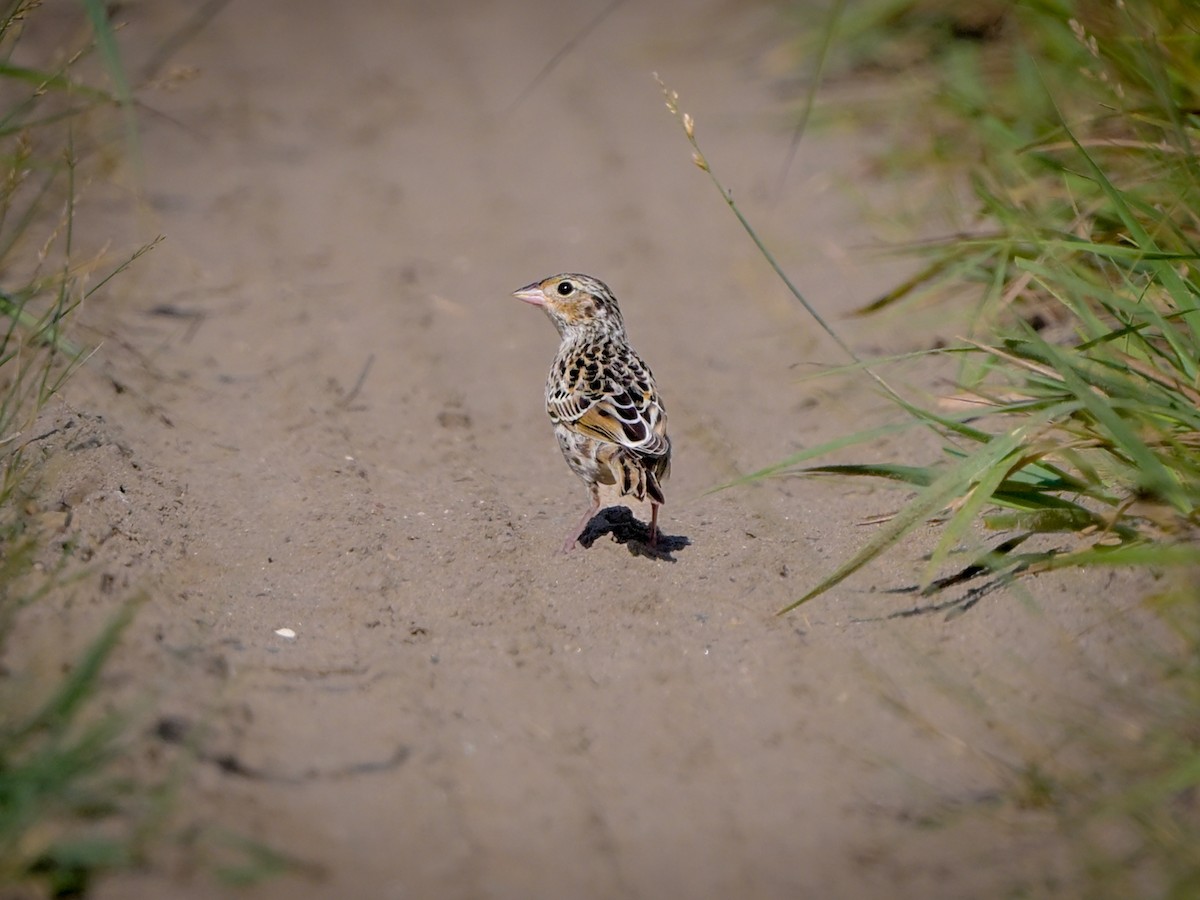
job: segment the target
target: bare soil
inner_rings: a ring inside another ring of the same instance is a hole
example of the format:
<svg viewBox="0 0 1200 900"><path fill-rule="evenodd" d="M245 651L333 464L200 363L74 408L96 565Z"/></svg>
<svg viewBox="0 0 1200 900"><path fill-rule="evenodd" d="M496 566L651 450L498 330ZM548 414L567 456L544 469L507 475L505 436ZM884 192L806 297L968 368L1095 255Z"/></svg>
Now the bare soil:
<svg viewBox="0 0 1200 900"><path fill-rule="evenodd" d="M292 864L243 890L244 897L893 897L1042 896L1070 892L1081 863L1054 810L1026 800L1030 771L1084 771L1088 733L1102 729L1113 684L1137 685L1136 585L1107 573L1061 574L981 597L966 613L891 616L927 602L891 590L915 584L934 530L789 616L774 614L863 544L904 492L837 480L782 478L710 493L711 487L893 414L864 379L801 380L813 364L845 361L774 277L699 170L650 73L680 91L711 160L806 294L866 353L921 347L952 335L935 321L842 319L894 280L906 264L867 251L880 234L863 209L899 188L879 183L871 160L880 136L838 128L808 134L784 187L776 188L791 121L778 81L778 9L724 2L621 4L540 79L541 68L604 7L551 3L287 2L233 3L181 35L199 5L170 1L123 6L122 49L135 76L178 34L160 84L141 89L141 163L118 192L96 188L85 209L90 233L166 240L81 313L101 349L44 416L44 506L88 568L63 601L46 605L26 654L68 654L125 598L145 597L105 683L141 717L127 759L149 773L185 759L173 811L146 866L104 880L97 897L220 897L232 890L216 871L259 841ZM587 497L560 457L542 406L542 384L558 339L543 315L511 298L514 288L558 271L585 271L610 283L665 395L676 456L662 519L671 552L653 555L603 534L588 549L557 552ZM918 463L936 458L937 444L916 433L876 446L871 453Z"/></svg>

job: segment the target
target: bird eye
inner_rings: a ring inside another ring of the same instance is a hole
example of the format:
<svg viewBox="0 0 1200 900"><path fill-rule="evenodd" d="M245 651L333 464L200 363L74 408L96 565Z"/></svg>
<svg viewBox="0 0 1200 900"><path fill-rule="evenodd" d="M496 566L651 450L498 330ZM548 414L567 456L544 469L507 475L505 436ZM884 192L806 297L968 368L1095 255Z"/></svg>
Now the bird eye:
<svg viewBox="0 0 1200 900"><path fill-rule="evenodd" d="M561 296L566 296L570 294L574 291L574 285L569 281L563 281L558 284L557 291Z"/></svg>

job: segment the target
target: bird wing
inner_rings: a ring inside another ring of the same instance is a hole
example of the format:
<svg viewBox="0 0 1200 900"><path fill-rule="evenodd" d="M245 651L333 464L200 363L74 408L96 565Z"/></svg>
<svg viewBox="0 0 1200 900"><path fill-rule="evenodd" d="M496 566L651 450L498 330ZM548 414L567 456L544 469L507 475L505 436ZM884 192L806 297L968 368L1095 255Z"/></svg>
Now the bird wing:
<svg viewBox="0 0 1200 900"><path fill-rule="evenodd" d="M656 456L665 455L668 446L665 437L665 417L660 404L651 396L639 395L627 389L605 395L589 406L573 424L580 432L596 438L618 444L643 455Z"/></svg>
<svg viewBox="0 0 1200 900"><path fill-rule="evenodd" d="M643 365L634 365L607 371L596 391L584 378L577 378L569 385L563 384L547 400L547 408L552 419L590 437L622 446L641 455L654 457L667 456L671 447L666 436L666 415L650 373Z"/></svg>

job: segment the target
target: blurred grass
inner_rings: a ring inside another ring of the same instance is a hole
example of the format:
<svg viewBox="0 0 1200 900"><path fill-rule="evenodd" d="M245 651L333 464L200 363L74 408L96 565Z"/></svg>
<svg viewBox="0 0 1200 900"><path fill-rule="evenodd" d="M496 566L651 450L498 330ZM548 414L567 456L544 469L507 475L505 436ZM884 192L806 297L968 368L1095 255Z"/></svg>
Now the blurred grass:
<svg viewBox="0 0 1200 900"><path fill-rule="evenodd" d="M27 640L22 613L55 591L69 591L65 566L70 549L43 528L36 514L37 471L24 454L39 412L88 354L69 337L71 314L92 294L153 244L103 273L104 257L80 258L75 232L81 158L93 154L94 119L112 113L127 97L104 4L91 0L81 4L94 28L80 47L30 47L26 29L46 14L35 1L7 3L0 13L0 661L0 893L24 896L82 896L98 872L131 864L137 857L143 828L156 806L154 791L117 773L128 720L98 700L101 675L137 605L125 603L56 680L15 665L12 650ZM97 46L108 49L107 72L117 92L85 83L77 71Z"/></svg>

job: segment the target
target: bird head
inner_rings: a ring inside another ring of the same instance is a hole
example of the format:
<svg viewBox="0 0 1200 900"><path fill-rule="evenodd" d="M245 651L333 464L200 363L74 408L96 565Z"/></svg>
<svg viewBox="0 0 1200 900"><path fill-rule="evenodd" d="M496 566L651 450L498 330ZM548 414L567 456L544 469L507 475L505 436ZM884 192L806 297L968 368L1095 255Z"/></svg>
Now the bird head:
<svg viewBox="0 0 1200 900"><path fill-rule="evenodd" d="M576 274L559 274L528 285L514 292L515 297L544 309L564 339L599 332L621 334L624 330L623 319L615 297L606 285L591 276Z"/></svg>

